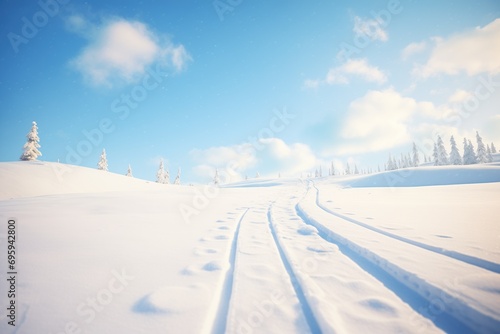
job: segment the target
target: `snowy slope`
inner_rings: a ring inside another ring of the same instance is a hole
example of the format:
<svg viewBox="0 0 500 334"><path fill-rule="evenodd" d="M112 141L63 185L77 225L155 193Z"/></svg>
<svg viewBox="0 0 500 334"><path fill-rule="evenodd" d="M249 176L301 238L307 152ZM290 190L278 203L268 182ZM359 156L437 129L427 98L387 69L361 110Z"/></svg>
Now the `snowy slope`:
<svg viewBox="0 0 500 334"><path fill-rule="evenodd" d="M397 176L398 171L348 178L252 180L219 188L162 185L86 168L46 162L0 163L0 219L5 222L10 218L16 219L18 237L16 327L9 326L5 320L0 323L0 333L395 333L472 332L495 333L500 326L500 222L497 217L500 194L500 168L496 165L415 169L396 186L382 181ZM5 250L7 227L4 223L0 240ZM8 305L7 294L1 293L0 305ZM0 291L7 291L7 280L1 279ZM3 250L0 263L8 263Z"/></svg>

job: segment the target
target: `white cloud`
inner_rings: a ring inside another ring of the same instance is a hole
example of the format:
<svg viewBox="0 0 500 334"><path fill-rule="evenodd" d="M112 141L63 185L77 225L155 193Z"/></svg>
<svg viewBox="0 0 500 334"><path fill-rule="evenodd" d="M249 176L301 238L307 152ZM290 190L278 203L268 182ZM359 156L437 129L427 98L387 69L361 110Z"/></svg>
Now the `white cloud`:
<svg viewBox="0 0 500 334"><path fill-rule="evenodd" d="M371 91L361 98L352 102L349 107L348 116L341 131L341 137L347 139L347 143L340 146L338 149L338 154L356 154L384 150L404 143L410 140L406 123L416 110L417 105L414 99L403 97L392 89L388 89L383 91Z"/></svg>
<svg viewBox="0 0 500 334"><path fill-rule="evenodd" d="M304 83L305 88L316 88L321 84L327 84L331 85L336 84L348 84L350 81L350 77L355 76L359 77L368 82L373 82L381 84L387 81L387 75L377 67L369 65L367 59L349 59L348 61L338 67L332 68L329 70L326 76L323 80L317 80L307 79Z"/></svg>
<svg viewBox="0 0 500 334"><path fill-rule="evenodd" d="M168 41L161 42L159 37L155 34L144 24L140 22L121 19L115 19L96 29L89 29L94 32L87 36L89 43L77 57L71 61L72 65L83 74L85 78L93 84L110 86L117 81L131 83L140 79L145 72L147 67L156 62L166 66L171 66L178 70L182 70L191 58L182 45L174 45ZM91 24L78 16L72 16L66 22L73 31L81 31L82 27L87 27Z"/></svg>
<svg viewBox="0 0 500 334"><path fill-rule="evenodd" d="M219 169L220 173L230 176L231 181L237 181L242 179L246 175L253 177L257 171L263 177L276 177L279 173L284 176L295 176L305 171L310 170L319 165L319 160L312 151L308 145L300 143L288 144L282 140L277 138L259 139L259 150L248 143L230 146L213 147L203 150L195 149L190 152L191 158L198 163L193 169L194 174L208 181L213 177L215 168Z"/></svg>
<svg viewBox="0 0 500 334"><path fill-rule="evenodd" d="M426 78L442 73L450 75L455 75L464 72L471 76L483 73L495 74L500 72L500 19L497 19L482 28L478 27L472 30L451 37L447 39L435 39L435 45L429 58L425 64L414 67L414 74L421 77Z"/></svg>
<svg viewBox="0 0 500 334"><path fill-rule="evenodd" d="M354 25L353 32L358 36L366 36L373 40L378 40L386 42L388 39L388 35L386 31L382 27L380 21L373 19L368 19L364 20L357 16L354 19Z"/></svg>
<svg viewBox="0 0 500 334"><path fill-rule="evenodd" d="M448 101L451 103L457 104L462 103L469 99L473 97L473 94L469 92L462 89L458 89L449 97Z"/></svg>
<svg viewBox="0 0 500 334"><path fill-rule="evenodd" d="M416 43L418 42L412 43L410 44L403 49L402 54L402 58L405 60L414 55L423 52L427 47L427 42L423 41L424 42Z"/></svg>

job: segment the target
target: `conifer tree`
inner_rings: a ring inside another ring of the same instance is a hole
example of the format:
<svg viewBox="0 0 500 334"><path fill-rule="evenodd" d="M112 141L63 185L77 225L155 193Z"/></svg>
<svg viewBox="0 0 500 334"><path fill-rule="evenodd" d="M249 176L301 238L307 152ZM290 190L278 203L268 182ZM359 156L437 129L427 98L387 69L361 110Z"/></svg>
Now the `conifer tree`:
<svg viewBox="0 0 500 334"><path fill-rule="evenodd" d="M491 153L493 154L497 153L496 147L495 146L493 142L491 144Z"/></svg>
<svg viewBox="0 0 500 334"><path fill-rule="evenodd" d="M437 147L437 164L441 166L446 165L448 165L448 155L444 146L444 145L443 141L439 135L438 134Z"/></svg>
<svg viewBox="0 0 500 334"><path fill-rule="evenodd" d="M486 154L487 162L489 163L493 161L493 159L491 151L489 144L487 146Z"/></svg>
<svg viewBox="0 0 500 334"><path fill-rule="evenodd" d="M216 167L215 174L213 181L214 185L218 186L220 183L220 179L218 174L218 170Z"/></svg>
<svg viewBox="0 0 500 334"><path fill-rule="evenodd" d="M176 177L174 181L175 186L176 185L180 185L180 182L181 170L182 169L178 168L178 172Z"/></svg>
<svg viewBox="0 0 500 334"><path fill-rule="evenodd" d="M477 163L477 159L475 154L473 145L472 145L471 141L464 138L464 147L463 164L466 165L475 164Z"/></svg>
<svg viewBox="0 0 500 334"><path fill-rule="evenodd" d="M462 163L462 158L459 153L458 150L455 139L454 140L453 134L450 139L451 150L450 153L450 164L455 165L461 165Z"/></svg>
<svg viewBox="0 0 500 334"><path fill-rule="evenodd" d="M168 167L166 167L163 175L163 183L166 184L170 184L170 176Z"/></svg>
<svg viewBox="0 0 500 334"><path fill-rule="evenodd" d="M477 163L484 163L488 162L487 154L486 149L483 142L482 143L482 139L478 132L476 130L477 149Z"/></svg>
<svg viewBox="0 0 500 334"><path fill-rule="evenodd" d="M412 153L413 153L412 164L413 167L418 167L418 166L420 163L419 155L417 147L415 143L416 142L413 142L413 146Z"/></svg>
<svg viewBox="0 0 500 334"><path fill-rule="evenodd" d="M108 171L108 165L106 153L105 149L104 148L101 154L100 159L97 166L99 170Z"/></svg>
<svg viewBox="0 0 500 334"><path fill-rule="evenodd" d="M434 166L437 166L439 162L438 157L438 153L437 146L438 145L434 144L433 151L432 155L433 157Z"/></svg>
<svg viewBox="0 0 500 334"><path fill-rule="evenodd" d="M35 160L42 155L38 148L40 148L39 141L37 124L34 120L32 123L32 127L30 131L26 136L27 137L27 141L23 147L24 151L19 160L26 161L30 161Z"/></svg>
<svg viewBox="0 0 500 334"><path fill-rule="evenodd" d="M128 165L128 169L127 171L126 176L131 177L133 177L132 172L132 170L130 164Z"/></svg>
<svg viewBox="0 0 500 334"><path fill-rule="evenodd" d="M156 182L161 184L165 183L165 173L164 168L163 159L161 159L160 162L159 168L156 175Z"/></svg>

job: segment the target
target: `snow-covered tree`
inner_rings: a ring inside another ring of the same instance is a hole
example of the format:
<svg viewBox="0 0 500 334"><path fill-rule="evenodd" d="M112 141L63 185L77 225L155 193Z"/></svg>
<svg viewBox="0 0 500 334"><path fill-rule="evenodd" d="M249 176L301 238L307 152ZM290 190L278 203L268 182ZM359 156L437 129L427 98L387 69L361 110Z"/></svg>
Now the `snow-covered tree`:
<svg viewBox="0 0 500 334"><path fill-rule="evenodd" d="M493 142L491 144L491 153L493 154L497 153L496 147L495 146Z"/></svg>
<svg viewBox="0 0 500 334"><path fill-rule="evenodd" d="M319 177L320 177L324 176L322 174L322 168L320 165L319 172Z"/></svg>
<svg viewBox="0 0 500 334"><path fill-rule="evenodd" d="M106 153L106 152L104 148L101 154L100 159L97 165L99 170L108 171L108 165Z"/></svg>
<svg viewBox="0 0 500 334"><path fill-rule="evenodd" d="M132 169L129 163L128 168L126 175L126 176L131 177L133 177L132 173Z"/></svg>
<svg viewBox="0 0 500 334"><path fill-rule="evenodd" d="M434 166L437 166L439 162L438 159L438 153L437 146L438 145L434 144L433 151L432 155L433 157Z"/></svg>
<svg viewBox="0 0 500 334"><path fill-rule="evenodd" d="M438 134L437 147L437 165L443 166L444 165L448 165L448 155L444 146L444 145L443 141L439 135Z"/></svg>
<svg viewBox="0 0 500 334"><path fill-rule="evenodd" d="M180 182L181 170L182 169L178 168L178 172L176 177L174 181L175 186L176 185L180 185Z"/></svg>
<svg viewBox="0 0 500 334"><path fill-rule="evenodd" d="M165 172L164 168L163 159L161 159L160 162L159 168L156 175L156 182L161 184L165 183Z"/></svg>
<svg viewBox="0 0 500 334"><path fill-rule="evenodd" d="M457 147L456 142L453 136L453 134L450 139L450 142L451 148L449 160L450 160L450 164L455 165L461 165L462 163L462 157L461 157Z"/></svg>
<svg viewBox="0 0 500 334"><path fill-rule="evenodd" d="M487 161L488 163L493 161L493 159L490 147L491 146L487 145L487 154L486 152Z"/></svg>
<svg viewBox="0 0 500 334"><path fill-rule="evenodd" d="M335 169L333 161L331 163L331 175L334 176L335 174Z"/></svg>
<svg viewBox="0 0 500 334"><path fill-rule="evenodd" d="M464 147L463 164L466 165L475 164L477 163L477 159L475 153L474 148L470 140L465 139L464 137Z"/></svg>
<svg viewBox="0 0 500 334"><path fill-rule="evenodd" d="M32 127L30 131L26 136L27 140L23 147L24 151L20 158L20 160L24 161L28 161L35 160L42 155L38 148L40 148L39 141L37 124L34 120L32 123Z"/></svg>
<svg viewBox="0 0 500 334"><path fill-rule="evenodd" d="M257 170L255 178L260 178L260 174Z"/></svg>
<svg viewBox="0 0 500 334"><path fill-rule="evenodd" d="M347 161L346 166L346 172L345 170L346 175L350 175L351 173L351 171L349 163Z"/></svg>
<svg viewBox="0 0 500 334"><path fill-rule="evenodd" d="M357 174L355 175L359 174L359 171L356 163L354 169L354 174Z"/></svg>
<svg viewBox="0 0 500 334"><path fill-rule="evenodd" d="M414 141L412 151L413 155L412 160L412 166L414 167L418 167L419 163L420 165L420 160L418 150L416 145Z"/></svg>
<svg viewBox="0 0 500 334"><path fill-rule="evenodd" d="M218 186L220 184L220 180L218 172L218 168L217 170L216 168L215 173L213 180L214 185Z"/></svg>
<svg viewBox="0 0 500 334"><path fill-rule="evenodd" d="M477 149L477 162L480 163L484 163L488 162L486 147L485 147L481 137L477 131L476 130Z"/></svg>
<svg viewBox="0 0 500 334"><path fill-rule="evenodd" d="M165 167L164 178L163 183L166 184L170 184L170 176L168 167Z"/></svg>

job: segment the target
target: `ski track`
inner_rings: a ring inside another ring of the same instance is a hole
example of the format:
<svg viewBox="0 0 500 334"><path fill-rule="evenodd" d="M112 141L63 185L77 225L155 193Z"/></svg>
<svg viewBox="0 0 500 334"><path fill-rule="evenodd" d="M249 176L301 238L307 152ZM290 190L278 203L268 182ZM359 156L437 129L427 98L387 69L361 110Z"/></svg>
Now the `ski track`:
<svg viewBox="0 0 500 334"><path fill-rule="evenodd" d="M403 268L397 264L381 256L375 252L352 241L336 232L320 222L307 213L301 204L307 196L307 192L303 199L296 206L296 211L306 224L316 227L324 240L341 246L357 255L350 257L356 262L360 261L359 257L373 264L380 269L408 288L428 301L430 306L438 300L443 308L440 317L444 314L450 318L452 322L458 322L469 328L472 332L487 333L498 333L498 328L500 328L500 321L482 312L471 305L465 300L449 293L442 288L427 281L418 275ZM317 191L315 204L322 212L331 213L318 206L318 193ZM341 219L353 223L352 218L336 216ZM406 242L396 238L394 239L400 242ZM416 246L411 243L405 243L409 245ZM461 328L464 332L468 330ZM440 256L445 254L437 253ZM457 327L455 323L452 327ZM371 231L376 233L379 231ZM449 318L446 322L450 322ZM365 227L357 224L360 227ZM309 191L310 187L306 189Z"/></svg>
<svg viewBox="0 0 500 334"><path fill-rule="evenodd" d="M367 229L394 239L407 243L417 247L443 255L468 264L476 266L495 273L500 273L500 264L495 263L487 260L465 254L455 251L445 249L420 242L404 237L385 231L371 225L364 223L332 210L328 208L319 201L319 190L313 181L313 186L316 190L316 205L324 211L330 214Z"/></svg>
<svg viewBox="0 0 500 334"><path fill-rule="evenodd" d="M317 321L304 293L303 289L300 284L296 274L293 269L288 258L287 257L279 240L274 226L271 212L273 203L268 208L267 216L268 220L268 225L271 231L273 238L275 244L278 250L281 260L285 267L295 292L300 302L301 307L303 312L305 316L310 329L312 333L321 333L320 327Z"/></svg>
<svg viewBox="0 0 500 334"><path fill-rule="evenodd" d="M213 306L216 310L214 315L208 317L208 323L212 323L211 329L207 332L212 334L221 333L225 333L226 327L226 318L228 313L232 290L234 275L236 251L237 250L239 233L242 221L249 210L249 208L247 208L240 217L232 239L231 248L229 255L229 266L224 279L221 290L216 301L218 307Z"/></svg>

